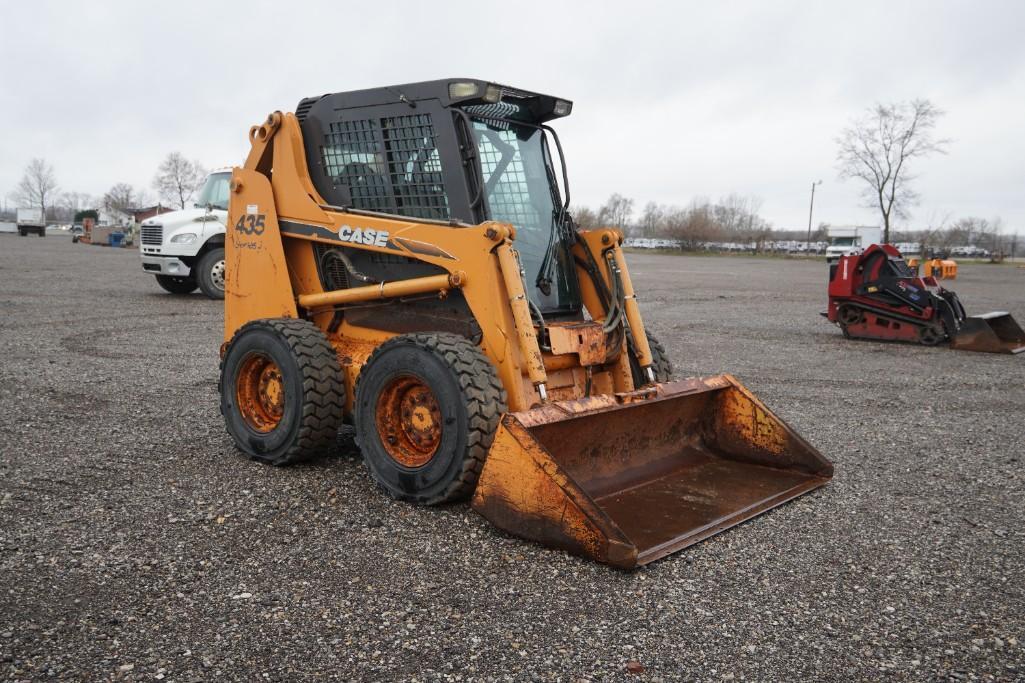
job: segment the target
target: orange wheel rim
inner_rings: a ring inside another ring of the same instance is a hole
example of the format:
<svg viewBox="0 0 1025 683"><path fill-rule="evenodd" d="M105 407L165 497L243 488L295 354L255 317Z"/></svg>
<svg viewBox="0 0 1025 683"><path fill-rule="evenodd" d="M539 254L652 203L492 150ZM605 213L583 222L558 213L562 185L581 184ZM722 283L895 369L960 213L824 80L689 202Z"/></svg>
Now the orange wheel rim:
<svg viewBox="0 0 1025 683"><path fill-rule="evenodd" d="M434 457L440 444L442 435L442 417L439 404L430 388L419 379L411 376L402 376L390 380L378 397L376 409L376 425L383 445L389 456L399 464L409 468L422 467Z"/></svg>
<svg viewBox="0 0 1025 683"><path fill-rule="evenodd" d="M269 356L257 352L247 356L240 366L236 382L236 398L241 415L250 428L258 432L268 433L278 426L284 413L285 391L280 368Z"/></svg>

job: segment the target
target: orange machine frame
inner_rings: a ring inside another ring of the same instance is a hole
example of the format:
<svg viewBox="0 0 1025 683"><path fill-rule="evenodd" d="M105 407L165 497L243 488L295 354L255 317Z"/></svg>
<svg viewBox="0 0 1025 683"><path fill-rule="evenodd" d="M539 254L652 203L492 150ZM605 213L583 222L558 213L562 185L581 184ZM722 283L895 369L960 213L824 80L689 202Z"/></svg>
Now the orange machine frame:
<svg viewBox="0 0 1025 683"><path fill-rule="evenodd" d="M552 399L583 398L589 385L591 394L625 393L635 389L625 342L616 358L606 358L606 337L601 324L608 314L588 274L577 266L583 304L591 320L547 325L551 350L543 352L529 311L515 241L515 227L491 221L476 226L428 221L329 206L315 189L308 171L299 123L292 113L273 112L262 125L250 128L251 150L243 167L233 168L226 248L225 346L239 328L253 319L307 317L322 329L337 352L346 385L346 411L351 411L356 378L373 349L396 333L343 322L331 330L335 308L351 303L434 292L441 298L458 287L481 328L481 348L495 366L505 388L509 411L523 410ZM324 292L309 241L410 257L443 269L448 275L415 278ZM653 382L651 353L621 247L622 234L609 228L579 232L575 252L607 267L599 270L608 287L611 272L617 272L624 299L624 311L639 364Z"/></svg>

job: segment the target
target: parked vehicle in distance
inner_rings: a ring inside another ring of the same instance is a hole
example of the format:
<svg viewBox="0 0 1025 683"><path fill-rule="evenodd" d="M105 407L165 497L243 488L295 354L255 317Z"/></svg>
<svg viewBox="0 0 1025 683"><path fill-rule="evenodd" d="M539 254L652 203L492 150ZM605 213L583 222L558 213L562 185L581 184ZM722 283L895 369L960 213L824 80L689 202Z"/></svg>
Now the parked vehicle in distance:
<svg viewBox="0 0 1025 683"><path fill-rule="evenodd" d="M20 236L25 236L34 233L41 237L45 237L46 231L46 223L41 208L18 208L16 217L17 225L17 229Z"/></svg>
<svg viewBox="0 0 1025 683"><path fill-rule="evenodd" d="M871 245L882 243L882 230L877 226L831 226L827 228L830 244L826 250L826 259L828 263L837 262L843 256L860 254Z"/></svg>
<svg viewBox="0 0 1025 683"><path fill-rule="evenodd" d="M160 214L142 222L140 230L140 253L143 271L155 276L158 284L165 290L174 294L188 294L199 288L208 298L224 299L224 239L227 214L231 168L217 169L209 175L199 193L193 208Z"/></svg>
<svg viewBox="0 0 1025 683"><path fill-rule="evenodd" d="M70 228L70 233L72 237L72 243L78 243L80 239L84 234L84 226L80 223L74 223Z"/></svg>

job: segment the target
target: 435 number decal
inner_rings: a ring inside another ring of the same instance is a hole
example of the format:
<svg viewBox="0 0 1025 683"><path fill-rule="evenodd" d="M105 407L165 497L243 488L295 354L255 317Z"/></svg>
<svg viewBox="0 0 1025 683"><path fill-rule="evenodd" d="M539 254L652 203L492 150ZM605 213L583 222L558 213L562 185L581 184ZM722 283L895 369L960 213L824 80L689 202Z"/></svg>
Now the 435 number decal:
<svg viewBox="0 0 1025 683"><path fill-rule="evenodd" d="M265 214L244 214L239 219L235 225L235 230L247 235L262 235L265 229Z"/></svg>

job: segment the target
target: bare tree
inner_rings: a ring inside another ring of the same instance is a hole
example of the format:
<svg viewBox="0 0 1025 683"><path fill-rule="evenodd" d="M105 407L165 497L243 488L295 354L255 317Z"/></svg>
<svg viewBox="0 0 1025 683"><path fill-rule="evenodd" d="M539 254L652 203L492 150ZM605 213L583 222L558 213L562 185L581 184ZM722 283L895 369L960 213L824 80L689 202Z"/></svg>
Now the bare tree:
<svg viewBox="0 0 1025 683"><path fill-rule="evenodd" d="M45 218L48 201L52 201L57 192L57 183L53 168L43 158L33 158L26 167L22 178L13 192L13 198L23 207L37 207L41 208L41 213Z"/></svg>
<svg viewBox="0 0 1025 683"><path fill-rule="evenodd" d="M155 201L154 196L147 189L139 187L134 189L135 194L133 208L142 208L154 205Z"/></svg>
<svg viewBox="0 0 1025 683"><path fill-rule="evenodd" d="M931 246L945 240L944 236L947 232L946 227L951 218L950 212L945 214L939 220L934 212L927 226L924 230L918 232L917 238L919 253L924 255Z"/></svg>
<svg viewBox="0 0 1025 683"><path fill-rule="evenodd" d="M665 219L666 207L660 205L653 201L649 201L643 209L639 224L641 235L645 237L653 237L659 234L664 228L663 224Z"/></svg>
<svg viewBox="0 0 1025 683"><path fill-rule="evenodd" d="M629 198L624 197L618 193L614 193L599 210L598 217L598 222L606 226L618 228L626 234L630 217L633 212L634 200Z"/></svg>
<svg viewBox="0 0 1025 683"><path fill-rule="evenodd" d="M911 159L944 152L949 140L935 138L933 134L938 118L944 113L927 100L915 100L909 103L878 104L843 130L837 140L839 148L837 157L840 179L856 178L865 182L864 194L867 206L881 210L884 228L883 242L890 243L891 218L907 218L909 208L919 199L909 185L915 177L909 173L908 164Z"/></svg>
<svg viewBox="0 0 1025 683"><path fill-rule="evenodd" d="M125 212L129 209L134 207L136 200L136 194L134 188L130 185L126 183L117 183L103 196L103 204L105 208L118 211Z"/></svg>
<svg viewBox="0 0 1025 683"><path fill-rule="evenodd" d="M185 208L187 203L193 196L207 173L198 161L189 161L179 152L170 152L160 165L153 181L153 186L162 200L181 209Z"/></svg>
<svg viewBox="0 0 1025 683"><path fill-rule="evenodd" d="M599 226L598 214L586 206L576 207L570 207L569 212L573 218L574 222L579 228L584 229L594 228Z"/></svg>
<svg viewBox="0 0 1025 683"><path fill-rule="evenodd" d="M715 207L706 199L698 199L693 201L691 205L686 208L673 207L666 209L665 214L666 233L672 238L678 240L683 250L695 250L703 246L707 242L717 240L723 233L722 227L715 218Z"/></svg>

